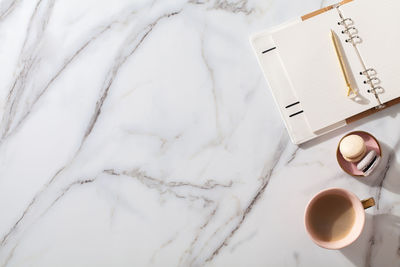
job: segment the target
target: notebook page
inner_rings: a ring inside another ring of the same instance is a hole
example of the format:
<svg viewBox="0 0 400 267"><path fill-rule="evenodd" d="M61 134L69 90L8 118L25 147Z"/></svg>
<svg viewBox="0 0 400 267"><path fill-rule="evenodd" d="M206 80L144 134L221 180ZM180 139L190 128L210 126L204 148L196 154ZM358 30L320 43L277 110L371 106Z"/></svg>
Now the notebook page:
<svg viewBox="0 0 400 267"><path fill-rule="evenodd" d="M367 68L374 68L377 72L377 77L382 81L379 85L383 87L385 91L379 97L383 103L391 100L400 96L400 55L399 51L400 43L400 16L399 12L400 8L400 1L396 0L359 0L340 7L344 16L352 18L354 22L354 26L358 29L358 35L362 38L362 42L358 45L359 49ZM370 85L363 85L364 92L369 89Z"/></svg>
<svg viewBox="0 0 400 267"><path fill-rule="evenodd" d="M334 9L317 16L316 16L301 23L294 25L272 34L289 79L303 107L305 115L311 129L315 132L375 106L374 99L366 91L361 91L360 95L363 99L359 104L346 97L346 85L339 64L330 35L330 28L336 32L342 43L342 48L347 59L349 72L354 73L352 76L352 85L356 88L362 88L366 86L362 83L364 79L357 73L361 70L361 66L353 47L344 42L345 36L341 33L342 27L337 24L339 17L337 11Z"/></svg>

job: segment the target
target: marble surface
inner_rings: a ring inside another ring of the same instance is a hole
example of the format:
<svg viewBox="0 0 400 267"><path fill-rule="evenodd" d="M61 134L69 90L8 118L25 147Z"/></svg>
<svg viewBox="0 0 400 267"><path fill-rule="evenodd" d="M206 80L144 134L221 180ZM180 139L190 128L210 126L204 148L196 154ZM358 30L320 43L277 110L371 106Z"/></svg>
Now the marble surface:
<svg viewBox="0 0 400 267"><path fill-rule="evenodd" d="M183 1L145 0L1 0L0 8L0 266L400 266L400 105L299 147L291 144L248 41L250 34L312 11L328 3L315 0L292 1L200 0ZM315 245L306 235L303 224L304 206L315 193L328 187L340 187L353 191L360 199L374 196L378 205L367 211L366 226L360 238L351 246L338 251L324 250ZM381 141L385 153L381 167L368 179L352 179L337 166L335 155L337 141L347 132L355 129L369 131Z"/></svg>

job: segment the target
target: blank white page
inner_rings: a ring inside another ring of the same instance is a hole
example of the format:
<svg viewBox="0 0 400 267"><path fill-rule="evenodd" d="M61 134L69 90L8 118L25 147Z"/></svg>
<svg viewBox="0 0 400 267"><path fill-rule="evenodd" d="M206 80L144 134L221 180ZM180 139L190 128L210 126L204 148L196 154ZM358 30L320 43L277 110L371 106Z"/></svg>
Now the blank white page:
<svg viewBox="0 0 400 267"><path fill-rule="evenodd" d="M354 22L354 26L358 29L358 35L362 38L362 42L358 46L367 68L374 68L377 72L377 76L381 81L381 86L385 89L384 93L380 94L380 98L384 103L400 96L400 87L399 83L400 75L400 55L399 51L400 43L400 12L400 0L357 0L341 7L342 12L344 16L352 18ZM368 90L370 85L363 85L364 90Z"/></svg>
<svg viewBox="0 0 400 267"><path fill-rule="evenodd" d="M337 24L339 19L338 12L334 9L300 23L293 25L271 35L276 45L287 74L301 104L310 127L314 132L322 129L368 109L376 105L374 98L364 90L363 78L358 74L361 68L361 64L352 46L345 42L345 35L340 34L342 27ZM362 103L357 103L346 97L346 85L339 64L330 35L330 29L334 30L340 39L344 53L347 59L349 71L353 73L352 82L353 87L360 88L360 95L363 99Z"/></svg>

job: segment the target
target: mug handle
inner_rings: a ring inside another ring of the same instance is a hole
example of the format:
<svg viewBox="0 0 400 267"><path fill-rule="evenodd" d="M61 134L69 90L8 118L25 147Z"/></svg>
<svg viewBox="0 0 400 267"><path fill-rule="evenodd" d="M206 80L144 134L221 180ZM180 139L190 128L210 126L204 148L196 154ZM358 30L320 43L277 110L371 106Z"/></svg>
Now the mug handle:
<svg viewBox="0 0 400 267"><path fill-rule="evenodd" d="M375 206L375 201L373 197L366 199L361 201L362 205L363 205L364 209L367 209L371 207Z"/></svg>

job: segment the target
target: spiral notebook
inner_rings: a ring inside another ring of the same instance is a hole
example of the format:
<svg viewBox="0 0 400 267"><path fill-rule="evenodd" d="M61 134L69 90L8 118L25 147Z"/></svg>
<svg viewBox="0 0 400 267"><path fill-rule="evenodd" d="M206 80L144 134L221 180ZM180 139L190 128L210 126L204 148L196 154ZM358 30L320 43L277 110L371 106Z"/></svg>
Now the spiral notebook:
<svg viewBox="0 0 400 267"><path fill-rule="evenodd" d="M400 41L400 16L396 10L400 10L400 0L346 0L336 5L330 6L251 37L251 42L260 64L267 79L292 141L296 144L302 143L400 102L400 55L398 48ZM330 36L330 29L336 33L340 41L340 48L344 56L352 85L358 92L357 98L346 97L346 88L335 51Z"/></svg>

